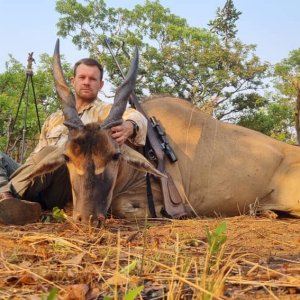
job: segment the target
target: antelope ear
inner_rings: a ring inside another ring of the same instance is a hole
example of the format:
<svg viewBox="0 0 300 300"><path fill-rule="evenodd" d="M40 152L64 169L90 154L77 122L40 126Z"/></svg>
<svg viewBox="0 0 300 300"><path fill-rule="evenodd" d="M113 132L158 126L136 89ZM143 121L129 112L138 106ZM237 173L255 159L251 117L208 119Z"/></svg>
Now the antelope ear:
<svg viewBox="0 0 300 300"><path fill-rule="evenodd" d="M166 175L162 173L153 166L143 155L126 145L123 145L121 149L122 157L127 163L136 169L140 171L144 171L152 174L159 177L167 177Z"/></svg>
<svg viewBox="0 0 300 300"><path fill-rule="evenodd" d="M48 155L47 155L42 159L34 166L32 171L22 180L24 181L29 179L31 180L39 176L41 176L57 169L61 166L66 163L65 158L63 154L63 149L59 149L56 151L54 151Z"/></svg>

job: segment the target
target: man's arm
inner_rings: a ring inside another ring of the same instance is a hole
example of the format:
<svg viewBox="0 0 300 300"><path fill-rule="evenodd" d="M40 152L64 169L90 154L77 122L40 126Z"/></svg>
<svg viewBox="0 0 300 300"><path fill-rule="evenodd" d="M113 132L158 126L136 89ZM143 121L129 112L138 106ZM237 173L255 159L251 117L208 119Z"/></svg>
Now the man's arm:
<svg viewBox="0 0 300 300"><path fill-rule="evenodd" d="M125 112L123 116L124 121L121 125L117 126L111 128L112 132L112 137L120 144L126 143L127 138L133 145L140 146L144 146L146 141L147 127L147 119L143 115L133 108L128 108Z"/></svg>
<svg viewBox="0 0 300 300"><path fill-rule="evenodd" d="M26 161L27 162L37 153L42 149L47 146L51 146L49 145L55 146L61 138L62 136L62 130L59 131L59 133L57 129L57 134L54 136L56 137L49 140L48 136L50 131L57 128L58 126L61 127L63 123L63 116L62 114L59 110L58 112L52 113L45 121L42 127L41 132L39 137L39 141L32 153L29 156Z"/></svg>

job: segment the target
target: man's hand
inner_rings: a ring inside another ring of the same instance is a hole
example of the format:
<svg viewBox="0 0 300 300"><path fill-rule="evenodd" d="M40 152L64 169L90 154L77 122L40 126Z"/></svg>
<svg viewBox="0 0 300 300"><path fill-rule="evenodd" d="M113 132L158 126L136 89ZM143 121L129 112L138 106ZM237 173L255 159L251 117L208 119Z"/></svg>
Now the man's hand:
<svg viewBox="0 0 300 300"><path fill-rule="evenodd" d="M127 140L129 138L134 134L134 126L132 122L130 121L126 121L122 123L123 124L111 128L112 133L112 137L114 138L119 145L123 145Z"/></svg>

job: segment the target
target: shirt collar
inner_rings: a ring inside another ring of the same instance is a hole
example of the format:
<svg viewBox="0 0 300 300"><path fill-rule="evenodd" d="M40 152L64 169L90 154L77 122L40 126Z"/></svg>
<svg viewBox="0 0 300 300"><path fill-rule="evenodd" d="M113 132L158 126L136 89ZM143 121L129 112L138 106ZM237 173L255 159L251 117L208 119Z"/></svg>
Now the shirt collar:
<svg viewBox="0 0 300 300"><path fill-rule="evenodd" d="M89 110L96 105L96 101L101 101L101 100L97 98L89 104L83 108L78 112L78 115L81 116L85 113L84 112Z"/></svg>

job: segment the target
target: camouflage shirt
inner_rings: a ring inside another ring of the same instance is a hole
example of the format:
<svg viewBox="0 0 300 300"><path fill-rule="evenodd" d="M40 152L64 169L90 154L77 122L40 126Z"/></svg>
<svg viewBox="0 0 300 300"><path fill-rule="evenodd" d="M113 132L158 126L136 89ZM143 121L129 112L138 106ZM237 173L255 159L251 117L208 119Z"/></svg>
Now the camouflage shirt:
<svg viewBox="0 0 300 300"><path fill-rule="evenodd" d="M49 116L46 120L42 128L38 144L32 154L36 153L46 146L60 146L64 145L67 140L68 135L68 131L67 127L63 124L64 118L62 111L57 111ZM78 112L81 119L84 124L95 122L103 122L108 115L112 105L105 103L98 99L90 104L81 111ZM131 120L137 123L139 129L136 135L133 139L128 139L131 143L137 146L145 145L146 136L147 128L147 121L145 117L140 113L134 109L129 108L124 112L123 119L126 120Z"/></svg>

